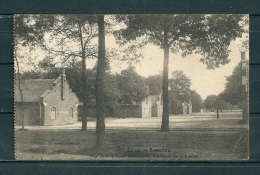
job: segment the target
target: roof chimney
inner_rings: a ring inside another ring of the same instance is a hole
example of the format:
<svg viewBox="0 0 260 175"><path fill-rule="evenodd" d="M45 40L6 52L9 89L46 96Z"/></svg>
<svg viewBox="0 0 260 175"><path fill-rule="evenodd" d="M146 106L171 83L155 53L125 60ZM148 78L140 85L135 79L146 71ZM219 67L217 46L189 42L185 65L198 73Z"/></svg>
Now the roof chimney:
<svg viewBox="0 0 260 175"><path fill-rule="evenodd" d="M65 90L66 86L65 88L66 84L65 85L66 81L65 69L66 68L62 67L61 82L61 98L63 101L66 97L65 96Z"/></svg>

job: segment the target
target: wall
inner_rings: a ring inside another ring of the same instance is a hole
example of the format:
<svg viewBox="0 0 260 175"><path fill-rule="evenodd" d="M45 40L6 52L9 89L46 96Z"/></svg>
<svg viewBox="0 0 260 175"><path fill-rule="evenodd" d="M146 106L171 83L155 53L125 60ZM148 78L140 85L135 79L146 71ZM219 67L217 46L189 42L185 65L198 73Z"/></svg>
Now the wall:
<svg viewBox="0 0 260 175"><path fill-rule="evenodd" d="M35 103L37 102L33 103L24 103L24 125L26 126L35 125L39 125L41 124L40 119L40 107L39 103ZM20 102L16 102L15 105L15 125L22 125L22 103Z"/></svg>
<svg viewBox="0 0 260 175"><path fill-rule="evenodd" d="M124 105L119 106L114 108L106 108L105 113L105 117L110 117L123 118L124 116L124 107L125 109ZM126 108L126 117L132 117L141 118L141 114L142 110L141 106L137 105L127 105ZM96 117L96 108L92 107L89 107L87 113L87 117ZM82 106L79 106L79 111L82 112ZM81 116L82 114L79 115L79 119L80 121L82 117Z"/></svg>
<svg viewBox="0 0 260 175"><path fill-rule="evenodd" d="M142 118L149 117L153 116L152 115L152 104L148 97L142 102L141 101L142 111Z"/></svg>
<svg viewBox="0 0 260 175"><path fill-rule="evenodd" d="M126 108L126 116L125 116L126 118L130 117L141 118L142 109L141 106L137 105L127 105ZM122 118L124 117L125 109L125 108L124 105L120 106L116 108L113 109L113 116L118 118Z"/></svg>
<svg viewBox="0 0 260 175"><path fill-rule="evenodd" d="M159 95L159 99L156 103L157 109L157 115L158 117L162 117L163 109L162 95L162 94Z"/></svg>
<svg viewBox="0 0 260 175"><path fill-rule="evenodd" d="M76 122L78 117L78 111L77 107L78 103L78 99L74 93L69 89L69 86L66 81L64 88L65 88L65 99L62 100L61 95L61 84L62 83L58 82L55 87L53 87L51 91L42 99L44 104L44 125L62 125L71 124ZM51 110L52 106L56 108L56 117L55 119L51 119ZM71 106L73 109L73 118L71 112L70 114L70 110Z"/></svg>

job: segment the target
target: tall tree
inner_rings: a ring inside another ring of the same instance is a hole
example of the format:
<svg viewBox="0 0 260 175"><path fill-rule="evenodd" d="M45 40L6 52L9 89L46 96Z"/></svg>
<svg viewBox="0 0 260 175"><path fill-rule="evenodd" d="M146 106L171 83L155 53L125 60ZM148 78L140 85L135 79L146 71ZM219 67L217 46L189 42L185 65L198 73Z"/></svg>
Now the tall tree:
<svg viewBox="0 0 260 175"><path fill-rule="evenodd" d="M204 108L204 104L202 99L200 95L194 90L192 90L191 93L192 111L193 112L200 112L200 110Z"/></svg>
<svg viewBox="0 0 260 175"><path fill-rule="evenodd" d="M241 106L243 102L246 97L246 93L242 84L242 63L239 63L234 69L232 75L226 77L226 83L224 92L221 95L221 96L225 101L230 103L233 105L237 105L241 107L243 106Z"/></svg>
<svg viewBox="0 0 260 175"><path fill-rule="evenodd" d="M177 94L178 94L180 100L182 101L189 100L190 96L190 91L191 82L189 78L185 75L183 71L179 70L177 70L172 72L172 76L169 80L169 82L170 90Z"/></svg>
<svg viewBox="0 0 260 175"><path fill-rule="evenodd" d="M215 95L208 95L204 101L205 107L206 109L211 110L213 108L214 110L217 106L216 107L217 100L217 96Z"/></svg>
<svg viewBox="0 0 260 175"><path fill-rule="evenodd" d="M96 126L96 148L100 148L104 145L105 129L105 105L104 94L105 96L104 85L105 81L104 81L106 69L106 60L105 39L105 28L104 15L99 15L97 16L98 20L98 54L97 71L95 88L96 98L97 117Z"/></svg>
<svg viewBox="0 0 260 175"><path fill-rule="evenodd" d="M172 76L169 80L169 88L170 86L169 97L171 113L177 114L180 113L179 109L178 109L182 103L183 102L188 102L190 99L191 95L190 91L191 92L190 88L191 84L190 79L185 75L183 71L177 70L172 72Z"/></svg>
<svg viewBox="0 0 260 175"><path fill-rule="evenodd" d="M163 79L162 87L163 97L163 112L161 130L164 131L169 131L169 110L168 87L168 74L169 52L177 53L180 49L183 53L183 56L194 53L200 54L204 57L200 60L210 68L214 68L226 64L230 61L227 56L229 52L228 47L233 39L241 36L244 30L240 22L244 16L240 15L127 15L123 16L117 16L118 21L123 22L126 26L126 28L122 29L115 33L118 39L123 44L130 40L136 40L142 38L141 42L144 44L149 43L155 44L164 50Z"/></svg>
<svg viewBox="0 0 260 175"><path fill-rule="evenodd" d="M241 109L243 110L243 121L246 123L248 123L249 111L248 97L248 93L246 90L244 85L242 85L242 75L244 75L248 76L248 72L246 73L242 71L242 63L240 62L234 69L232 75L226 77L226 84L225 89L221 96L223 100L232 104L232 105L236 105ZM248 66L248 62L244 62L247 64ZM245 71L249 69L243 69ZM247 77L246 77L247 79L249 78Z"/></svg>
<svg viewBox="0 0 260 175"><path fill-rule="evenodd" d="M144 82L144 78L143 78L139 75L137 73L134 68L135 67L129 67L128 69L122 70L120 75L118 75L118 89L120 90L121 94L121 99L119 99L120 102L124 104L125 110L123 118L125 118L126 114L126 106L127 104L131 104L134 102L139 103L141 102L147 97L148 93L146 85Z"/></svg>
<svg viewBox="0 0 260 175"><path fill-rule="evenodd" d="M20 96L21 101L22 115L21 113L22 117L22 121L21 122L22 126L21 130L25 130L24 125L24 118L25 120L24 111L24 107L25 109L24 105L23 90L21 87L22 81L21 75L20 73L20 69L19 62L17 58L18 57L15 57L15 61L17 72L15 75L15 83L17 86Z"/></svg>
<svg viewBox="0 0 260 175"><path fill-rule="evenodd" d="M162 75L154 75L150 76L145 79L145 83L149 88L149 95L157 95L161 93L162 89Z"/></svg>

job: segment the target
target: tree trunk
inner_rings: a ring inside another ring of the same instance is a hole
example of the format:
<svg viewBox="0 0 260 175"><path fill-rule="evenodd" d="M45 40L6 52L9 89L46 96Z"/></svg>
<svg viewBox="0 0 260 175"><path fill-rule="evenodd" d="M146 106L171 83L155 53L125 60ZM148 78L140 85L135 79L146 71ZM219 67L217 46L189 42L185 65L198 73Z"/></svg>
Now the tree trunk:
<svg viewBox="0 0 260 175"><path fill-rule="evenodd" d="M125 119L126 115L126 102L124 105L124 114L123 119Z"/></svg>
<svg viewBox="0 0 260 175"><path fill-rule="evenodd" d="M82 80L83 84L82 84L83 100L83 107L82 124L82 131L86 131L87 129L87 92L88 94L86 84L87 79L86 74L86 63L85 52L83 49L82 56Z"/></svg>
<svg viewBox="0 0 260 175"><path fill-rule="evenodd" d="M247 95L246 93L245 98L242 104L242 111L243 109L242 114L243 119L242 120L244 124L248 124L249 122L249 114L248 107L249 109L249 104L248 93Z"/></svg>
<svg viewBox="0 0 260 175"><path fill-rule="evenodd" d="M24 114L24 107L25 109L24 105L23 94L21 87L21 84L20 71L19 63L16 57L15 56L15 60L17 65L17 71L18 85L18 89L20 93L22 105L21 107L22 109L22 120L21 125L22 123L22 128L20 129L24 130L24 117L25 119Z"/></svg>
<svg viewBox="0 0 260 175"><path fill-rule="evenodd" d="M163 132L169 131L169 107L168 90L168 71L169 57L169 53L168 36L168 28L166 25L164 28L164 55L163 72L162 88L163 102L163 113L162 118L161 131L165 131Z"/></svg>
<svg viewBox="0 0 260 175"><path fill-rule="evenodd" d="M96 82L95 86L96 104L97 115L96 128L96 148L98 149L104 146L105 140L104 142L105 132L105 111L104 92L104 80L106 64L105 51L105 38L104 15L98 15L98 37L99 35L98 44L98 54L97 71Z"/></svg>

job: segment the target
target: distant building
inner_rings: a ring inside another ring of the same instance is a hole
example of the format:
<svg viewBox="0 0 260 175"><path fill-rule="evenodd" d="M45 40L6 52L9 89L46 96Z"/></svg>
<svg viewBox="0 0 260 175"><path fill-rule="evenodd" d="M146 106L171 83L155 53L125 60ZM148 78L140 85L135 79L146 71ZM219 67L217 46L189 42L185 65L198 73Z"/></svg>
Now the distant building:
<svg viewBox="0 0 260 175"><path fill-rule="evenodd" d="M175 102L170 103L170 114L180 115L181 114L192 114L192 103L189 99L188 103L187 101L182 102L184 101L178 100L173 101Z"/></svg>
<svg viewBox="0 0 260 175"><path fill-rule="evenodd" d="M162 101L162 94L158 95L149 95L142 103L141 101L142 112L142 116L141 116L142 118L149 117L162 117L163 106Z"/></svg>
<svg viewBox="0 0 260 175"><path fill-rule="evenodd" d="M18 88L18 81L15 82L15 125L21 125L22 121L22 114L24 111L24 124L27 125L64 125L74 123L77 121L78 111L77 109L79 101L76 95L69 87L69 85L66 80L65 70L64 68L62 74L56 79L36 79L22 80L21 85L23 100L23 108L22 105L22 101L21 94Z"/></svg>
<svg viewBox="0 0 260 175"><path fill-rule="evenodd" d="M183 102L182 104L183 110L183 114L192 114L192 104L190 100L188 101L190 102Z"/></svg>
<svg viewBox="0 0 260 175"><path fill-rule="evenodd" d="M125 118L132 117L138 118L155 117L161 117L163 109L161 94L159 95L149 95L145 100L140 103L137 103L133 102L133 104L127 104L126 106L123 104L117 106L113 108L109 107L107 107L105 111L105 115L106 117L110 117L123 118L125 114ZM87 113L87 117L96 117L96 108L92 107L88 107ZM79 114L79 119L80 121L82 117L83 107L81 103L80 103L79 107L79 111L80 115Z"/></svg>

